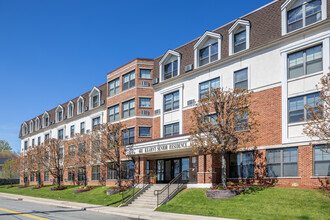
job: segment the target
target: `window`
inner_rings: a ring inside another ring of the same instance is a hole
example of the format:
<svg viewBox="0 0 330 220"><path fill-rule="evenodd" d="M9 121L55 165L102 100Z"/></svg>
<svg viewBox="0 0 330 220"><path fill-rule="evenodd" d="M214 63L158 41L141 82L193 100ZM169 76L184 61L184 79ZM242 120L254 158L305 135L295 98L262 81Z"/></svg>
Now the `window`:
<svg viewBox="0 0 330 220"><path fill-rule="evenodd" d="M44 182L48 182L49 180L49 172L44 172Z"/></svg>
<svg viewBox="0 0 330 220"><path fill-rule="evenodd" d="M218 60L218 44L217 42L210 45L199 50L199 66L203 66L203 65L207 64L216 60Z"/></svg>
<svg viewBox="0 0 330 220"><path fill-rule="evenodd" d="M75 181L75 173L73 169L69 169L68 172L68 181Z"/></svg>
<svg viewBox="0 0 330 220"><path fill-rule="evenodd" d="M122 105L123 109L123 118L128 118L126 117L134 116L135 114L135 99L132 99L132 100L124 102L123 103Z"/></svg>
<svg viewBox="0 0 330 220"><path fill-rule="evenodd" d="M70 137L72 138L74 136L75 132L75 125L71 125L73 126L70 126Z"/></svg>
<svg viewBox="0 0 330 220"><path fill-rule="evenodd" d="M211 80L210 80L199 84L200 99L205 95L209 94L211 90L212 89L216 89L220 88L220 78L216 78Z"/></svg>
<svg viewBox="0 0 330 220"><path fill-rule="evenodd" d="M58 139L63 140L64 136L63 138L63 129L59 129L61 130L58 130Z"/></svg>
<svg viewBox="0 0 330 220"><path fill-rule="evenodd" d="M23 127L23 133L22 131L23 135L29 134L28 133L28 128L26 124L24 122Z"/></svg>
<svg viewBox="0 0 330 220"><path fill-rule="evenodd" d="M151 161L147 160L146 169L147 175L151 174L150 173L150 162Z"/></svg>
<svg viewBox="0 0 330 220"><path fill-rule="evenodd" d="M139 127L139 136L142 137L150 137L150 127Z"/></svg>
<svg viewBox="0 0 330 220"><path fill-rule="evenodd" d="M48 114L44 114L43 121L43 126L45 127L49 126L49 115Z"/></svg>
<svg viewBox="0 0 330 220"><path fill-rule="evenodd" d="M244 30L234 34L234 53L241 51L246 49L246 30Z"/></svg>
<svg viewBox="0 0 330 220"><path fill-rule="evenodd" d="M244 69L234 72L234 89L248 89L248 69L246 69L248 68Z"/></svg>
<svg viewBox="0 0 330 220"><path fill-rule="evenodd" d="M99 106L99 95L96 95L92 97L92 108L95 108Z"/></svg>
<svg viewBox="0 0 330 220"><path fill-rule="evenodd" d="M98 118L94 118L92 121L92 128L93 130L98 126L100 125L100 117L96 117Z"/></svg>
<svg viewBox="0 0 330 220"><path fill-rule="evenodd" d="M320 146L315 146L313 149L313 154L314 170L313 175L316 176L330 176L330 152L328 151L326 151L326 149L324 145L318 145Z"/></svg>
<svg viewBox="0 0 330 220"><path fill-rule="evenodd" d="M301 76L310 74L322 71L323 69L322 49L322 45L318 45L304 50L293 53L288 55L288 77L289 79L296 78Z"/></svg>
<svg viewBox="0 0 330 220"><path fill-rule="evenodd" d="M140 69L140 78L147 79L151 79L151 70L149 69Z"/></svg>
<svg viewBox="0 0 330 220"><path fill-rule="evenodd" d="M309 3L299 5L299 6L287 11L287 32L290 32L309 25L321 20L322 19L321 10L321 0L315 0L308 2Z"/></svg>
<svg viewBox="0 0 330 220"><path fill-rule="evenodd" d="M298 176L298 149L296 148L287 148L283 149L266 150L267 170L267 177L291 177Z"/></svg>
<svg viewBox="0 0 330 220"><path fill-rule="evenodd" d="M84 99L81 97L79 97L78 102L78 106L77 113L80 114L84 112Z"/></svg>
<svg viewBox="0 0 330 220"><path fill-rule="evenodd" d="M171 62L166 64L165 66L164 64L164 74L163 79L165 80L169 79L178 75L178 60L175 60Z"/></svg>
<svg viewBox="0 0 330 220"><path fill-rule="evenodd" d="M134 128L129 128L131 129L127 129L124 134L123 137L123 145L126 145L134 143Z"/></svg>
<svg viewBox="0 0 330 220"><path fill-rule="evenodd" d="M34 132L33 131L34 125L32 120L30 123L30 133Z"/></svg>
<svg viewBox="0 0 330 220"><path fill-rule="evenodd" d="M111 122L119 120L119 105L116 105L109 108L109 120L107 121Z"/></svg>
<svg viewBox="0 0 330 220"><path fill-rule="evenodd" d="M246 131L248 128L248 114L249 113L245 112L240 113L243 115L238 115L236 116L235 131Z"/></svg>
<svg viewBox="0 0 330 220"><path fill-rule="evenodd" d="M124 75L123 76L123 91L133 87L135 86L135 71L131 71L131 72Z"/></svg>
<svg viewBox="0 0 330 220"><path fill-rule="evenodd" d="M78 181L84 181L86 178L85 172L85 168L79 168L78 171Z"/></svg>
<svg viewBox="0 0 330 220"><path fill-rule="evenodd" d="M84 141L83 143L79 143L78 146L78 154L79 156L83 155L86 151L86 145Z"/></svg>
<svg viewBox="0 0 330 220"><path fill-rule="evenodd" d="M178 91L171 93L164 96L164 111L169 111L174 110L179 108L179 91Z"/></svg>
<svg viewBox="0 0 330 220"><path fill-rule="evenodd" d="M75 157L76 152L76 148L75 145L71 145L73 146L69 146L69 156L71 157Z"/></svg>
<svg viewBox="0 0 330 220"><path fill-rule="evenodd" d="M69 118L73 117L73 113L74 109L73 102L72 104L71 100L68 106L68 118Z"/></svg>
<svg viewBox="0 0 330 220"><path fill-rule="evenodd" d="M40 129L40 119L38 118L37 117L35 125L35 129L38 130Z"/></svg>
<svg viewBox="0 0 330 220"><path fill-rule="evenodd" d="M109 163L107 167L107 179L117 179L117 172L116 168L115 163Z"/></svg>
<svg viewBox="0 0 330 220"><path fill-rule="evenodd" d="M81 122L80 125L80 133L83 134L85 133L85 122Z"/></svg>
<svg viewBox="0 0 330 220"><path fill-rule="evenodd" d="M133 161L123 161L121 162L122 170L122 174L121 178L124 179L133 179L134 177L135 170L134 163Z"/></svg>
<svg viewBox="0 0 330 220"><path fill-rule="evenodd" d="M35 144L35 139L32 139L32 146L36 145Z"/></svg>
<svg viewBox="0 0 330 220"><path fill-rule="evenodd" d="M26 151L28 147L28 141L24 141L24 150Z"/></svg>
<svg viewBox="0 0 330 220"><path fill-rule="evenodd" d="M64 159L64 148L60 148L59 155L59 159Z"/></svg>
<svg viewBox="0 0 330 220"><path fill-rule="evenodd" d="M38 146L42 145L41 144L41 137L39 135L38 140Z"/></svg>
<svg viewBox="0 0 330 220"><path fill-rule="evenodd" d="M289 110L289 123L293 123L298 122L305 121L306 118L310 120L310 115L305 108L305 104L311 107L316 107L320 102L319 93L314 93L308 95L291 98L288 100Z"/></svg>
<svg viewBox="0 0 330 220"><path fill-rule="evenodd" d="M115 95L119 93L119 87L120 81L119 83L119 78L118 78L116 79L115 79L111 81L108 83L109 89L109 95L110 97Z"/></svg>
<svg viewBox="0 0 330 220"><path fill-rule="evenodd" d="M34 179L35 175L35 174L31 172L30 175L30 182L34 182L35 178Z"/></svg>
<svg viewBox="0 0 330 220"><path fill-rule="evenodd" d="M92 181L99 181L100 179L100 167L98 164L97 166L93 166L92 169Z"/></svg>
<svg viewBox="0 0 330 220"><path fill-rule="evenodd" d="M233 153L230 154L230 172L229 174L230 178L254 178L254 152L250 151L251 152L244 152L235 154Z"/></svg>
<svg viewBox="0 0 330 220"><path fill-rule="evenodd" d="M60 106L58 106L56 110L56 118L57 122L59 122L63 120L63 108Z"/></svg>
<svg viewBox="0 0 330 220"><path fill-rule="evenodd" d="M49 134L45 134L45 138L44 139L45 141L50 138L50 134L48 133Z"/></svg>
<svg viewBox="0 0 330 220"><path fill-rule="evenodd" d="M174 124L165 125L164 128L164 137L167 137L179 135L179 123L172 123Z"/></svg>
<svg viewBox="0 0 330 220"><path fill-rule="evenodd" d="M151 106L151 98L142 98L138 99L140 100L140 108L150 108Z"/></svg>

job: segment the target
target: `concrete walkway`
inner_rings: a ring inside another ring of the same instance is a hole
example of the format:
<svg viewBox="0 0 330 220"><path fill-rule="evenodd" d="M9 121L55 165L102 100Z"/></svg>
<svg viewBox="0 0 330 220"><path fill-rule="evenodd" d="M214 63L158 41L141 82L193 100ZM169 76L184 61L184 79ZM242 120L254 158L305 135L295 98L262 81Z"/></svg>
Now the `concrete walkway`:
<svg viewBox="0 0 330 220"><path fill-rule="evenodd" d="M228 218L223 218L209 217L193 215L180 214L161 212L155 211L151 209L144 208L122 207L121 208L89 204L83 203L64 201L34 197L13 194L1 193L0 192L0 196L12 199L22 200L30 202L50 205L62 207L77 209L90 211L122 216L139 219L153 219L176 220L212 220L210 219L217 220L228 220Z"/></svg>

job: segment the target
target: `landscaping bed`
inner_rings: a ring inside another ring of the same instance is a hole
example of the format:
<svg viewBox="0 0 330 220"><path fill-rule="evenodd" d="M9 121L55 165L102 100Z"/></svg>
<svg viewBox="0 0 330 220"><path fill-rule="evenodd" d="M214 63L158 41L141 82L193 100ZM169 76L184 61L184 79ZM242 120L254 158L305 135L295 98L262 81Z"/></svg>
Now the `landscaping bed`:
<svg viewBox="0 0 330 220"><path fill-rule="evenodd" d="M263 187L251 186L249 190L239 195L232 198L215 200L206 197L206 191L209 189L186 189L181 192L168 203L155 210L159 211L209 216L223 217L239 219L329 219L330 207L330 199L328 198L329 192L310 189L287 188L267 187Z"/></svg>
<svg viewBox="0 0 330 220"><path fill-rule="evenodd" d="M95 188L91 186L87 186L85 187L81 187L77 189L74 190L73 193L76 194L89 191Z"/></svg>

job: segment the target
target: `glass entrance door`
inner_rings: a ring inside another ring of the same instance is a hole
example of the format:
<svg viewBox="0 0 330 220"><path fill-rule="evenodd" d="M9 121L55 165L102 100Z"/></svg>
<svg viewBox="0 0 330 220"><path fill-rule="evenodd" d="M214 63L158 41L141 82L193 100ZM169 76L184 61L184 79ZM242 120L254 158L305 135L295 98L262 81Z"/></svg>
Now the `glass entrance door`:
<svg viewBox="0 0 330 220"><path fill-rule="evenodd" d="M157 160L157 182L164 182L164 160Z"/></svg>
<svg viewBox="0 0 330 220"><path fill-rule="evenodd" d="M157 160L157 183L167 183L169 182L183 171L189 169L189 158L174 158L176 159ZM188 181L189 179L189 172L185 172L187 173L183 174L183 179Z"/></svg>
<svg viewBox="0 0 330 220"><path fill-rule="evenodd" d="M171 181L173 179L172 172L172 160L165 160L165 178L164 182L166 182L166 183Z"/></svg>

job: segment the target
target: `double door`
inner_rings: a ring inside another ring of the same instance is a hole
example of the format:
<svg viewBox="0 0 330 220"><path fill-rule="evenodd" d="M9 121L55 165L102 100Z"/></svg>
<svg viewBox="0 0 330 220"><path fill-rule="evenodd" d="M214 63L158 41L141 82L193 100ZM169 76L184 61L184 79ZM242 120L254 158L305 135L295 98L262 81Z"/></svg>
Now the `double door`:
<svg viewBox="0 0 330 220"><path fill-rule="evenodd" d="M157 160L157 183L167 183L169 182L179 174L183 171L189 169L189 158L177 158L173 159L169 159Z"/></svg>

